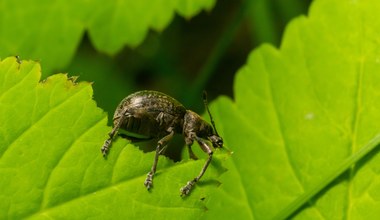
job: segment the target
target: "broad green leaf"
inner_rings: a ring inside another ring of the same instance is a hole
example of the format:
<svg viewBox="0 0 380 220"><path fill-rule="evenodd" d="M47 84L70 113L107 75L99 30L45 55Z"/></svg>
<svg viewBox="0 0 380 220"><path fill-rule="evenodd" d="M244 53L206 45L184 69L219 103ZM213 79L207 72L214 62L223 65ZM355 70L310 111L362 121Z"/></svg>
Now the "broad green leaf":
<svg viewBox="0 0 380 220"><path fill-rule="evenodd" d="M22 1L2 0L0 4L0 56L19 55L30 58L41 60L44 65L44 71L49 72L55 69L61 69L67 65L72 58L85 31L89 32L90 39L98 50L110 54L115 54L126 45L134 47L142 42L150 28L161 32L173 18L176 12L182 16L189 18L204 9L209 10L214 6L216 0L171 0L163 2L158 0L128 1L87 1L83 0L73 1L54 1L48 0L36 1L20 0Z"/></svg>
<svg viewBox="0 0 380 220"><path fill-rule="evenodd" d="M227 167L229 171L220 178L222 193L215 194L208 202L209 212L205 213L205 219L213 218L218 219L283 219L291 217L298 219L376 219L380 214L380 157L377 150L371 150L379 143L380 123L380 20L379 16L380 2L373 0L364 1L338 0L316 0L310 9L309 15L297 18L287 26L280 50L265 44L252 52L246 64L237 74L235 80L235 102L222 96L213 107L214 117L227 146L234 151ZM343 170L349 167L348 171L342 174ZM367 154L361 161L357 160ZM329 186L325 185L335 179Z"/></svg>
<svg viewBox="0 0 380 220"><path fill-rule="evenodd" d="M0 219L57 219L86 219L90 218L109 219L176 219L180 216L185 219L193 219L202 214L207 209L204 203L210 198L209 190L218 185L217 176L225 171L221 165L222 155L216 157L200 183L194 189L191 195L181 199L179 190L186 182L197 175L205 161L203 160L174 163L161 155L157 174L154 180L154 187L149 193L142 184L153 162L154 153L144 153L135 146L120 138L114 143L108 159L104 159L99 151L111 128L106 126L107 120L106 115L92 99L92 88L90 83L84 82L77 83L74 78L69 78L64 74L53 75L40 83L40 65L32 61L17 62L16 58L7 58L0 62Z"/></svg>

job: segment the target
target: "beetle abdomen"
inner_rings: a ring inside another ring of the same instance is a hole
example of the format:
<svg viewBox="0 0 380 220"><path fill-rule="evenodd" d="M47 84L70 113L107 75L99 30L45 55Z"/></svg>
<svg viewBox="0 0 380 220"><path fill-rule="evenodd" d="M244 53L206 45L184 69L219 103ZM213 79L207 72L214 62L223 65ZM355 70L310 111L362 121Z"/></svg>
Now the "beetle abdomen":
<svg viewBox="0 0 380 220"><path fill-rule="evenodd" d="M136 139L149 139L154 137L157 135L154 135L158 129L158 125L154 120L150 120L146 118L141 118L137 116L133 115L129 115L124 121L121 126L121 134L125 134L125 136L130 137Z"/></svg>
<svg viewBox="0 0 380 220"><path fill-rule="evenodd" d="M114 115L114 121L122 116L121 115L125 113L126 119L120 127L124 130L130 133L132 137L143 136L148 138L164 136L170 127L180 133L182 128L183 118L186 111L183 105L173 98L162 93L154 91L139 91L128 96L120 103Z"/></svg>

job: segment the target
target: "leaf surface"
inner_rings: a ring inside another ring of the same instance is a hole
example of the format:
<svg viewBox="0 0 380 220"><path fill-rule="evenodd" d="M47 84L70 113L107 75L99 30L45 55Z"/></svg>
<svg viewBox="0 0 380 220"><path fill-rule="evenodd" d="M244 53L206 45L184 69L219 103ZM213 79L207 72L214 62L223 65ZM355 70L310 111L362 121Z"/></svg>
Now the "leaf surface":
<svg viewBox="0 0 380 220"><path fill-rule="evenodd" d="M291 217L298 219L373 219L379 216L380 198L380 157L373 148L379 143L378 135L380 131L380 42L378 13L380 6L378 1L336 1L318 0L313 4L307 17L302 16L292 21L287 27L280 50L265 44L252 52L246 64L236 75L234 88L235 102L223 97L216 101L214 108L215 121L219 121L220 131L225 140L227 146L235 152L228 164L229 172L221 177L221 192L208 201L209 212L205 213L205 219L213 218L256 219L283 219ZM342 167L352 165L349 170L342 175ZM364 150L368 150L366 155L361 161L357 160L366 154L358 155ZM303 207L297 213L297 207Z"/></svg>
<svg viewBox="0 0 380 220"><path fill-rule="evenodd" d="M208 190L218 184L216 177L225 171L216 157L200 183L195 187L190 196L181 199L179 189L197 175L205 161L201 160L175 163L161 155L154 181L154 187L149 193L142 184L153 162L154 152L145 154L133 145L120 138L114 142L109 157L105 160L99 151L111 128L106 126L107 120L106 115L92 99L92 88L90 83L84 82L76 83L75 78L69 78L64 74L56 74L40 82L40 65L32 61L23 61L20 65L15 58L8 58L0 61L0 210L0 219L32 219L51 218L78 219L97 218L106 219L110 217L124 219L138 218L177 219L179 215L185 219L191 219L203 213L206 209L205 202L209 197Z"/></svg>

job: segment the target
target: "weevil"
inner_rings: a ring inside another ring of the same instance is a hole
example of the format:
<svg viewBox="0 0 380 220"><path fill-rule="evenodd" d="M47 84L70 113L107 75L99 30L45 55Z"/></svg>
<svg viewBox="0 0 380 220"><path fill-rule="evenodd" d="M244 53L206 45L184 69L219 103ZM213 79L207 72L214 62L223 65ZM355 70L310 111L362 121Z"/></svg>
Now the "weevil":
<svg viewBox="0 0 380 220"><path fill-rule="evenodd" d="M161 92L144 90L133 93L122 100L115 112L113 118L113 128L101 149L103 155L105 158L110 149L112 141L120 128L128 133L124 137L132 139L147 139L158 138L153 164L146 178L144 184L148 190L153 187L153 177L155 173L159 157L167 147L167 143L171 140L174 134L183 134L188 150L191 159L197 159L191 148L194 141L197 141L202 150L208 154L208 158L202 168L198 176L188 182L185 186L180 189L181 196L185 196L189 194L194 185L199 181L204 174L212 159L213 153L212 149L207 142L211 142L214 148L223 148L223 140L218 134L207 103L207 94L203 92L203 99L205 107L210 117L211 125L200 117L197 113L187 109L179 102L173 98Z"/></svg>

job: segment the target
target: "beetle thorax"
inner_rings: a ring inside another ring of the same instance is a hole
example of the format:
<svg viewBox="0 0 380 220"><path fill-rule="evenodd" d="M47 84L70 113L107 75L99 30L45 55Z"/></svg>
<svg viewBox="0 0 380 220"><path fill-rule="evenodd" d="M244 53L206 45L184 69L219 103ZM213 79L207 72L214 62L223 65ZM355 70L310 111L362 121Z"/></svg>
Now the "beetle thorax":
<svg viewBox="0 0 380 220"><path fill-rule="evenodd" d="M183 133L185 137L185 141L187 145L192 143L194 138L193 136L196 135L199 137L203 138L207 138L208 136L212 134L213 130L210 124L208 123L204 120L196 113L190 110L187 110L185 116L184 115L183 129Z"/></svg>

